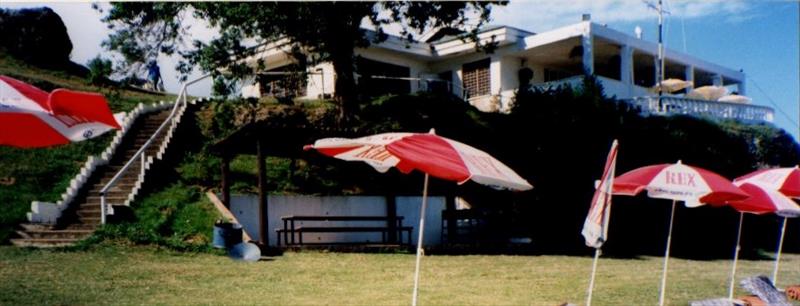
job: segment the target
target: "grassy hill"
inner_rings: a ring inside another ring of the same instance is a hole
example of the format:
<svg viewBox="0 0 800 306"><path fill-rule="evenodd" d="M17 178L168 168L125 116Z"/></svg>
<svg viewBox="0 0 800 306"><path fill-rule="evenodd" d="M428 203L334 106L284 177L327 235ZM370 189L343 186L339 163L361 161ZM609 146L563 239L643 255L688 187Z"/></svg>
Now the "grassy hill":
<svg viewBox="0 0 800 306"><path fill-rule="evenodd" d="M87 141L57 147L36 149L20 149L8 147L0 147L0 185L0 242L5 241L15 225L26 220L25 213L29 210L31 201L57 201L88 156L100 153L108 144L113 136L112 132ZM127 111L133 108L139 103L152 103L164 100L173 100L173 96L157 95L137 91L111 87L98 87L89 85L83 78L73 76L61 71L46 70L28 65L0 52L0 74L9 76L34 85L46 91L61 88L102 93L108 100L112 111L117 112Z"/></svg>

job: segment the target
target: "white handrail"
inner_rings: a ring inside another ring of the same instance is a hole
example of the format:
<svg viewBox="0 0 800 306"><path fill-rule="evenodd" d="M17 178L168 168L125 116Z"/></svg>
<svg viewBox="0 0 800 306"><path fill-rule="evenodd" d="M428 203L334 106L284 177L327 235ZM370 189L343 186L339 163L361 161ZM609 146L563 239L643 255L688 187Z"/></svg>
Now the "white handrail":
<svg viewBox="0 0 800 306"><path fill-rule="evenodd" d="M170 114L147 141L142 146L126 163L99 192L101 203L101 225L106 223L107 208L106 203L106 194L108 190L115 185L125 171L133 165L137 158L141 158L141 173L143 176L145 169L145 161L146 157L144 154L145 150L149 147L156 137L166 127L169 122L173 120L176 113L179 107L187 105L187 98L186 87L195 83L212 75L210 73L183 84Z"/></svg>

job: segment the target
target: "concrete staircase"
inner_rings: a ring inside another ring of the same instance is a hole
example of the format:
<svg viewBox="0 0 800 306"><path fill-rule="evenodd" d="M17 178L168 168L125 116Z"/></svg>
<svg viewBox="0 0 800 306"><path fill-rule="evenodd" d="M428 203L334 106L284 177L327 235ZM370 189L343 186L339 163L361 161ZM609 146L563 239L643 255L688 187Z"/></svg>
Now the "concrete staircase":
<svg viewBox="0 0 800 306"><path fill-rule="evenodd" d="M21 224L16 232L20 238L11 239L12 244L22 247L60 247L72 245L78 241L89 237L100 224L101 220L100 190L114 177L156 131L161 124L166 120L171 112L171 108L167 108L139 115L121 139L110 158L107 164L95 166L66 208L62 211L54 224L38 223ZM141 173L142 164L137 161L128 169L124 173L113 188L109 189L106 196L107 203L115 205L128 205L140 186L143 180ZM165 143L175 126L163 128L145 152L149 162L145 164L146 169L156 155L160 156L165 148Z"/></svg>

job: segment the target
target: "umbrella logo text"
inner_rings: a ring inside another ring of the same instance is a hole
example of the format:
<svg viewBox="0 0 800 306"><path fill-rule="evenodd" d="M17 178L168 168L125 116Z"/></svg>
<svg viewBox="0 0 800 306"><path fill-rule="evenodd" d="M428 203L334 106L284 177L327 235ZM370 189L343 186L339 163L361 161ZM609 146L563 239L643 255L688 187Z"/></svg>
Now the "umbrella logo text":
<svg viewBox="0 0 800 306"><path fill-rule="evenodd" d="M392 156L384 147L380 146L372 146L354 156L354 157L363 159L379 161L382 162L392 157Z"/></svg>
<svg viewBox="0 0 800 306"><path fill-rule="evenodd" d="M691 173L678 173L666 171L665 176L666 184L673 185L682 185L687 186L696 187L695 179L695 175Z"/></svg>

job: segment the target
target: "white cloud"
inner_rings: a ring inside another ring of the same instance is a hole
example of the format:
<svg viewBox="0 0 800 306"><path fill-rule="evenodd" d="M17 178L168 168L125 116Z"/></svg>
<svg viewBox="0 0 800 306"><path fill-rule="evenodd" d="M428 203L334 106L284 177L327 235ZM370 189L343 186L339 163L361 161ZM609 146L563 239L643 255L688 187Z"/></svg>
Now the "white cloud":
<svg viewBox="0 0 800 306"><path fill-rule="evenodd" d="M503 24L517 27L535 32L542 32L581 21L581 15L587 13L592 15L592 21L600 23L608 23L645 21L654 22L658 19L654 9L649 8L645 2L640 0L575 0L566 2L547 0L526 0L522 1L512 1L506 6L497 6L493 8L492 16L495 24ZM739 0L705 0L703 1L664 1L664 8L670 12L669 16L688 19L715 16L723 16L730 22L736 22L748 19L750 3ZM656 3L656 0L652 0L651 3Z"/></svg>

